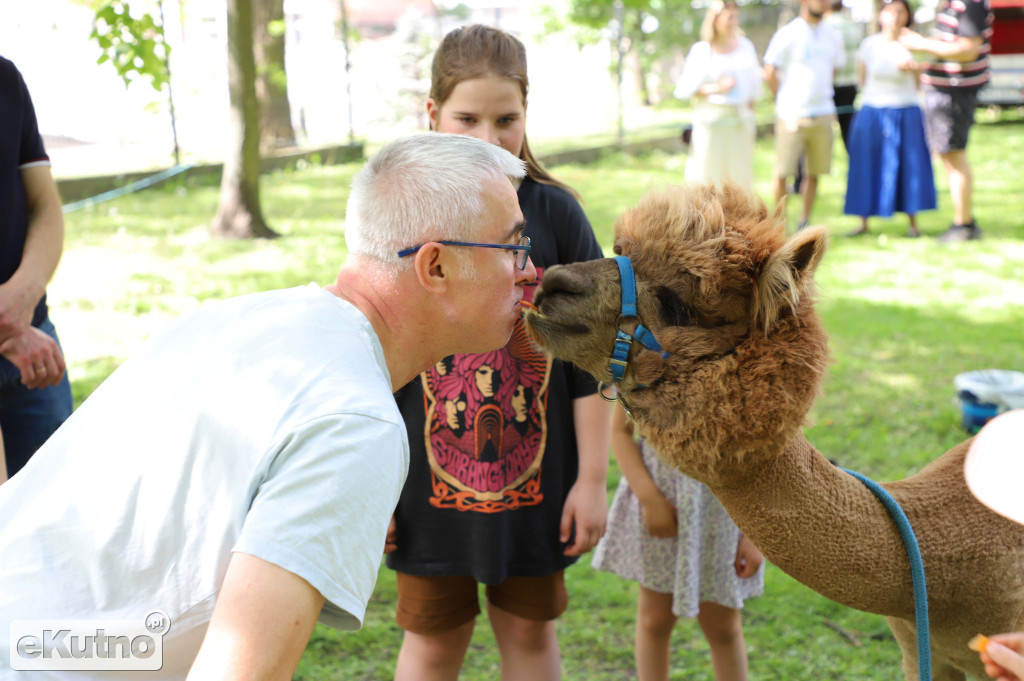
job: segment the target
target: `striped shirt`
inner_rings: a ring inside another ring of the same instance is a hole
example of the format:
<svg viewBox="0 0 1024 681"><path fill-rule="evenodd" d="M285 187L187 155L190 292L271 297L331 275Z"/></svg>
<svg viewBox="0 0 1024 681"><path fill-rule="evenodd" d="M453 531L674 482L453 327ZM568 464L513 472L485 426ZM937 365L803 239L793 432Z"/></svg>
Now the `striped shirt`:
<svg viewBox="0 0 1024 681"><path fill-rule="evenodd" d="M989 0L941 0L936 20L937 39L950 42L960 37L981 37L983 41L976 59L968 62L936 59L931 62L931 67L921 74L921 80L923 84L939 88L960 88L979 87L989 81L989 58L993 19Z"/></svg>

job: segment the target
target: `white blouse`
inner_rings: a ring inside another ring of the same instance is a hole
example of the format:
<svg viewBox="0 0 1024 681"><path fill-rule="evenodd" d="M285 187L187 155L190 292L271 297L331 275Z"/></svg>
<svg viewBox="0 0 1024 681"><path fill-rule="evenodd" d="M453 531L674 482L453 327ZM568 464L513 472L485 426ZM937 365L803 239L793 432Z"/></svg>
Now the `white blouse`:
<svg viewBox="0 0 1024 681"><path fill-rule="evenodd" d="M690 50L685 61L683 71L676 85L675 96L681 99L688 99L693 97L699 87L705 83L714 82L727 75L734 76L736 84L729 92L709 95L706 99L710 104L739 106L754 102L762 93L762 74L756 51L750 40L740 36L737 47L733 51L723 54L714 52L708 42L702 41L695 43Z"/></svg>

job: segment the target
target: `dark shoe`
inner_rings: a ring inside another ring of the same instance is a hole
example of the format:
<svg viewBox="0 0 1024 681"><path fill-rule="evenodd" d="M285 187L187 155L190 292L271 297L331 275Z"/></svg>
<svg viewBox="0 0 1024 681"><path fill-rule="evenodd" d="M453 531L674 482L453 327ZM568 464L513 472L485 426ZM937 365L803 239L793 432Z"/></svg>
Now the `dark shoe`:
<svg viewBox="0 0 1024 681"><path fill-rule="evenodd" d="M951 225L947 231L938 237L939 243L956 243L974 240L979 240L981 237L981 230L973 222L967 225Z"/></svg>
<svg viewBox="0 0 1024 681"><path fill-rule="evenodd" d="M808 220L802 220L798 223L797 230L798 231L800 231L804 229L808 226Z"/></svg>

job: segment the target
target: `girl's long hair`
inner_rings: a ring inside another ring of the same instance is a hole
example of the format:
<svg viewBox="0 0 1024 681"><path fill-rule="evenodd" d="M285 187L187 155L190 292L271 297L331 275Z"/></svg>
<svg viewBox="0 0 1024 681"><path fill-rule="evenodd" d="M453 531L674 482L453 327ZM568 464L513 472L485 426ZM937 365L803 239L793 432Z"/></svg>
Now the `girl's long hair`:
<svg viewBox="0 0 1024 681"><path fill-rule="evenodd" d="M444 37L433 58L430 96L439 108L443 106L457 85L462 81L494 76L512 81L520 88L524 104L529 89L525 47L518 39L498 29L478 24L454 29ZM567 185L555 179L532 154L524 131L523 143L519 156L527 165L527 176L538 182L562 188L579 201L579 194Z"/></svg>

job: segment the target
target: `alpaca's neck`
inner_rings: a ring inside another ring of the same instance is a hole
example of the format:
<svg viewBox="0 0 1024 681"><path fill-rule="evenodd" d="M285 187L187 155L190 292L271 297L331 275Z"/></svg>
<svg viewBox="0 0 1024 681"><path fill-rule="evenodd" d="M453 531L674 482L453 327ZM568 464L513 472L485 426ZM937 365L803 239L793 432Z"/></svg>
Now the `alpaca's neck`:
<svg viewBox="0 0 1024 681"><path fill-rule="evenodd" d="M831 464L812 447L802 435L798 435L781 454L769 461L754 465L738 463L731 471L719 471L719 480L712 483L712 489L741 530L751 539L771 562L799 581L832 600L860 610L888 615L907 616L913 613L912 589L908 559L896 526L875 496L857 479Z"/></svg>

